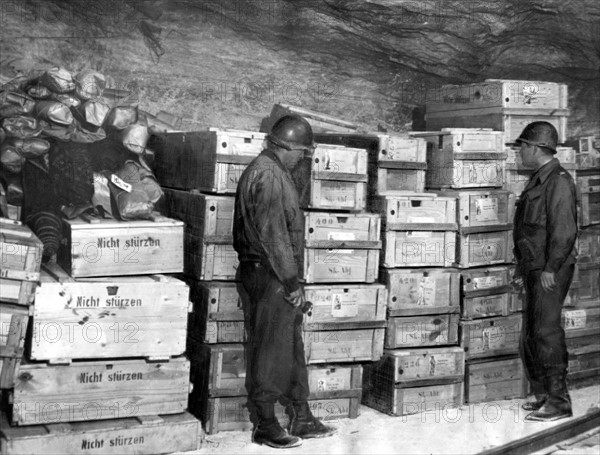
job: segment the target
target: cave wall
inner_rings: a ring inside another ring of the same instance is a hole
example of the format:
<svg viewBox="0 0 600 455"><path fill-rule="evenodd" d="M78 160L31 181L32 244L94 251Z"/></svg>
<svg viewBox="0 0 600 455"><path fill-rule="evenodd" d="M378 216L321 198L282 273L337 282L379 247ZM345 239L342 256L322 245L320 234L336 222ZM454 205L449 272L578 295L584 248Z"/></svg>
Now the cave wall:
<svg viewBox="0 0 600 455"><path fill-rule="evenodd" d="M90 67L110 76L110 85L138 92L141 107L150 112L166 111L182 118L182 129L195 130L214 126L256 130L275 102L284 102L338 116L373 129L401 131L411 130L412 110L424 102L426 90L449 83L479 82L487 78L545 80L569 84L569 136L600 133L600 2L587 0L575 1L416 1L252 0L170 0L70 0L2 1L0 59L0 83L33 69L61 65L75 72Z"/></svg>

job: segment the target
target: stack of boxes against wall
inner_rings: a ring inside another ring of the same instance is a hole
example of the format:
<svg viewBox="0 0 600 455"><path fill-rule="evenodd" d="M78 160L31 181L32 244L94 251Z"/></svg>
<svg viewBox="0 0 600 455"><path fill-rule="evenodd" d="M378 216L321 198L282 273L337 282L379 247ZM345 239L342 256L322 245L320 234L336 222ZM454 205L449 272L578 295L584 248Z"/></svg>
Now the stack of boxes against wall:
<svg viewBox="0 0 600 455"><path fill-rule="evenodd" d="M453 266L456 229L455 211L456 203L453 198L440 197L433 193L424 193L426 166L426 141L420 138L375 133L371 134L330 134L316 137L320 141L366 148L369 152L369 209L382 215L382 233L383 247L380 274L380 281L385 284L388 296L388 323L385 340L385 349L381 361L364 365L363 392L363 404L393 415L413 414L421 411L435 409L450 403L461 403L464 366L464 354L460 348L451 346L457 344L459 300L457 271L448 267Z"/></svg>
<svg viewBox="0 0 600 455"><path fill-rule="evenodd" d="M593 137L584 137L579 140L579 154L575 155L575 161L577 165L576 176L576 183L578 194L578 221L579 225L578 254L574 280L563 313L563 318L569 354L569 369L568 378L571 386L583 385L596 381L600 370L600 344L597 337L600 327L600 209L599 205L600 195L600 142Z"/></svg>
<svg viewBox="0 0 600 455"><path fill-rule="evenodd" d="M321 418L357 417L360 399L362 369L359 364L337 364L370 360L381 356L385 318L385 289L382 285L356 283L373 283L377 276L379 248L379 216L364 212L367 174L366 151L340 147L318 146L314 155L304 160L296 177L300 188L306 189L301 196L301 206L305 209L305 241L301 266L306 296L315 306L305 317L303 336L309 365L310 403L314 414ZM155 138L154 147L157 151L157 176L164 185L176 185L180 190L165 188L167 213L186 221L185 273L190 279L194 309L191 320L188 347L192 361L192 379L196 385L189 406L204 421L208 433L226 430L252 428L246 409L243 313L234 281L238 255L232 249L233 195L243 169L262 149L264 133L232 131L214 131L208 133L170 134ZM276 413L284 424L287 418L282 407L278 407ZM226 245L220 253L211 253L212 245Z"/></svg>
<svg viewBox="0 0 600 455"><path fill-rule="evenodd" d="M59 264L43 265L39 279L26 343L26 356L19 366L12 389L7 395L8 408L3 425L2 448L14 453L37 453L44 451L59 453L156 453L160 451L192 450L198 447L202 438L200 422L186 412L190 383L190 363L184 356L189 302L189 288L184 282L161 273L181 273L183 266L183 223L157 216L154 221L72 220L64 223L66 241L59 252Z"/></svg>

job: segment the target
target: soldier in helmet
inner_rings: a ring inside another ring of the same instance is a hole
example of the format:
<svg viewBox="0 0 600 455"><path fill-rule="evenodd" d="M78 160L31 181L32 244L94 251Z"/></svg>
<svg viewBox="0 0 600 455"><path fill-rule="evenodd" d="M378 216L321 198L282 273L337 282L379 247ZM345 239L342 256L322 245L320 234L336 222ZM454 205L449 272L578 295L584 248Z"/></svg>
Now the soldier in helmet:
<svg viewBox="0 0 600 455"><path fill-rule="evenodd" d="M575 244L577 235L576 191L572 176L562 168L559 161L555 158L558 135L553 125L547 122L539 121L527 125L516 142L520 145L523 165L536 169L519 199L514 220L514 241L517 264L515 283L520 286L525 286L526 298L522 344L522 356L536 400L523 404L523 409L533 411L525 417L525 421L551 421L572 416L571 402L566 382L568 356L565 340L565 333L561 323L561 310L572 280L576 258Z"/></svg>
<svg viewBox="0 0 600 455"><path fill-rule="evenodd" d="M254 426L253 442L279 448L295 447L301 444L301 438L323 437L333 433L334 429L324 425L312 415L307 400L309 394L308 377L302 338L302 310L305 304L303 291L299 284L299 268L302 251L303 221L296 190L290 171L295 168L306 152L314 150L312 129L306 120L296 114L280 118L275 124L266 139L266 148L251 163L243 173L238 184L235 202L234 225L234 246L240 261L238 272L238 288L243 305L247 338L246 369L246 387L248 394L248 406ZM282 429L275 415L274 406L277 401L285 405L290 418L289 433Z"/></svg>

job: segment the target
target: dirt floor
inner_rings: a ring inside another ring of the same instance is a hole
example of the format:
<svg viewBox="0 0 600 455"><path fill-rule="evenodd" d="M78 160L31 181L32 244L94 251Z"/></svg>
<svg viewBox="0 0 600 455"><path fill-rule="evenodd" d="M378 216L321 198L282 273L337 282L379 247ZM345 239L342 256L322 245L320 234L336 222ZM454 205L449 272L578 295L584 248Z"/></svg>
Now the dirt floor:
<svg viewBox="0 0 600 455"><path fill-rule="evenodd" d="M523 421L526 414L519 406L526 400L519 399L442 409L437 412L400 417L391 417L362 405L358 419L341 419L332 423L339 429L331 438L305 440L300 447L282 450L254 444L250 442L250 432L233 431L207 435L203 449L186 454L234 453L243 454L276 453L317 454L461 454L477 453L564 422L564 420L551 423L532 423ZM571 392L575 417L586 413L588 409L600 407L600 385L595 385ZM583 453L600 453L598 445L586 448ZM573 455L577 452L565 452Z"/></svg>

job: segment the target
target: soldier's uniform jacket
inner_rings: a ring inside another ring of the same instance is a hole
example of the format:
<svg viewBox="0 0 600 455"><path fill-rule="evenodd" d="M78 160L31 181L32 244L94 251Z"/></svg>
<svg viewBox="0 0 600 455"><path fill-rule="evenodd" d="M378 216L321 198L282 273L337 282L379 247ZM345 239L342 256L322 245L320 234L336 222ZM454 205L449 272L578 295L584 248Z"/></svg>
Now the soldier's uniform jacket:
<svg viewBox="0 0 600 455"><path fill-rule="evenodd" d="M575 185L571 176L560 164L557 159L553 159L535 172L520 197L515 216L514 231L515 256L518 262L517 274L525 274L532 270L540 270L556 273L565 265L569 265L575 262L577 253L575 247L577 234L576 193Z"/></svg>
<svg viewBox="0 0 600 455"><path fill-rule="evenodd" d="M243 172L237 187L233 229L234 247L241 261L247 260L260 262L274 273L284 287L288 294L299 288L298 275L298 265L301 261L303 226L303 219L299 206L297 192L290 173L272 151L266 149L260 153Z"/></svg>

